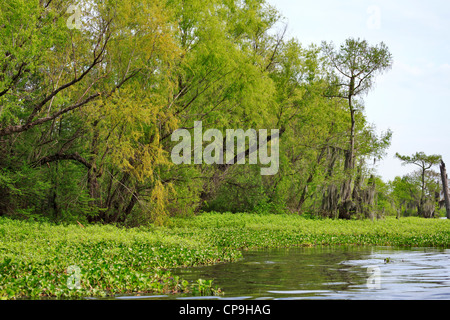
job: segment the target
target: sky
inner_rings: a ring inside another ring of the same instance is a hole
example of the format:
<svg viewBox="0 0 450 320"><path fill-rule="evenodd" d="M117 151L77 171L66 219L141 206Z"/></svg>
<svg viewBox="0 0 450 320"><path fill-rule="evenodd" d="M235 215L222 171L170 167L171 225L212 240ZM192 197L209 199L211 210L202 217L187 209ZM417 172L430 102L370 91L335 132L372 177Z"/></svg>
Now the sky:
<svg viewBox="0 0 450 320"><path fill-rule="evenodd" d="M444 161L450 168L450 0L444 0L393 0L389 1L385 0L267 0L284 16L288 26L287 36L298 39L305 47L312 43L320 45L322 41L333 42L337 47L350 37L366 39L372 46L384 41L393 56L394 63L391 69L375 79L375 85L368 95L363 97L366 115L369 122L374 124L378 133L384 132L389 129L393 132L391 144L384 159L376 165L377 173L386 181L413 171L417 168L412 165L402 166L401 161L394 157L396 152L405 155L411 155L417 152L442 155ZM439 172L439 167L433 168Z"/></svg>

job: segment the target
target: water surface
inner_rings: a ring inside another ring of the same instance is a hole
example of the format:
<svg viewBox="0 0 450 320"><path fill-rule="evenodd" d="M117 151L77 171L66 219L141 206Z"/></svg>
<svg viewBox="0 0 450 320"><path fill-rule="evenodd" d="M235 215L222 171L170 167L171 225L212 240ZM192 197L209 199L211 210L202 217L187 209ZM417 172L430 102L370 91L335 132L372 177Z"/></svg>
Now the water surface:
<svg viewBox="0 0 450 320"><path fill-rule="evenodd" d="M450 249L421 248L361 247L350 247L329 247L295 248L249 251L243 253L243 259L237 262L219 265L172 270L186 280L194 281L199 278L214 279L214 284L226 292L222 298L245 299L387 299L450 299Z"/></svg>
<svg viewBox="0 0 450 320"><path fill-rule="evenodd" d="M398 300L421 299L450 300L450 250L433 248L403 248L381 247L336 246L329 247L293 248L247 251L243 251L243 257L240 261L209 266L173 269L173 273L191 282L201 279L214 279L213 283L224 291L224 295L219 297L197 297L182 295L169 296L165 295L140 297L145 299L331 299ZM126 299L131 297L121 297Z"/></svg>

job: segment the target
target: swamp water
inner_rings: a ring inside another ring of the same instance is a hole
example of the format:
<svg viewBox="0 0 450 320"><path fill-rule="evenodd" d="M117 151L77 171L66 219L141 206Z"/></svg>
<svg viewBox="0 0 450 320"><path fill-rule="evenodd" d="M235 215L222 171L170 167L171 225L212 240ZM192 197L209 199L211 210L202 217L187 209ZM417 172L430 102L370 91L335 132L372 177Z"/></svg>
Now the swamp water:
<svg viewBox="0 0 450 320"><path fill-rule="evenodd" d="M189 281L200 279L213 279L213 285L222 289L225 294L218 297L197 297L182 295L141 296L137 297L124 296L115 298L124 299L136 298L143 299L328 299L401 300L416 299L450 300L450 249L422 248L363 247L351 246L347 247L327 247L295 248L243 251L243 259L236 262L200 267L173 269L173 273Z"/></svg>

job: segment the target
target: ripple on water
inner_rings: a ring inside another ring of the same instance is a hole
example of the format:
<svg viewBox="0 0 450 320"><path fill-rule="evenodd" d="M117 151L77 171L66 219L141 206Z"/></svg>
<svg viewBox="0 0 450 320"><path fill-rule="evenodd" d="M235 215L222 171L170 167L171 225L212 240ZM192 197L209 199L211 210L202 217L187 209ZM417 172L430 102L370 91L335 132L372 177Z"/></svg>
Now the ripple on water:
<svg viewBox="0 0 450 320"><path fill-rule="evenodd" d="M154 296L153 299L231 299L235 300L254 299L345 299L384 300L435 299L450 300L450 250L427 248L404 249L388 247L322 247L261 250L243 252L244 258L238 262L204 267L181 269L173 269L174 273L192 282L199 278L206 279L214 279L213 285L218 286L225 292L224 296L217 297L163 296Z"/></svg>

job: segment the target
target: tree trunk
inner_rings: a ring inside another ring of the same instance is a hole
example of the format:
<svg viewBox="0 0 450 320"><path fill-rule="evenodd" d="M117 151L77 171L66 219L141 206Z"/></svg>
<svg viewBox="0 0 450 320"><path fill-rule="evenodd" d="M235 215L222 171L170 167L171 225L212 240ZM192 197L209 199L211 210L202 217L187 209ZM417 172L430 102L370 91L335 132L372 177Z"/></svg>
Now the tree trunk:
<svg viewBox="0 0 450 320"><path fill-rule="evenodd" d="M421 188L421 195L418 210L418 216L423 216L424 214L424 203L425 185L425 169L424 167L422 168L421 183L422 183Z"/></svg>
<svg viewBox="0 0 450 320"><path fill-rule="evenodd" d="M126 217L131 214L131 213L139 198L139 196L137 192L135 190L132 195L129 203L125 210L125 217Z"/></svg>
<svg viewBox="0 0 450 320"><path fill-rule="evenodd" d="M113 193L111 199L111 203L108 207L107 211L105 213L105 218L107 223L113 222L117 222L123 212L124 202L128 195L129 194L133 194L133 192L130 192L129 187L126 185L130 179L130 174L127 172L125 172L122 178L118 183L116 188Z"/></svg>
<svg viewBox="0 0 450 320"><path fill-rule="evenodd" d="M347 176L344 181L342 187L342 201L341 205L339 209L339 218L344 219L349 219L352 214L354 213L355 205L352 199L352 189L351 189L353 178L354 161L355 153L355 111L352 104L352 100L354 88L354 78L352 77L350 85L348 99L351 118L351 125L350 134L349 149L346 151L344 167L344 171Z"/></svg>
<svg viewBox="0 0 450 320"><path fill-rule="evenodd" d="M354 159L355 130L355 117L353 108L351 111L351 125L350 140L349 149L346 151L344 167L345 174L348 176L344 182L342 193L343 201L351 201L352 197L352 192L351 187L353 179Z"/></svg>
<svg viewBox="0 0 450 320"><path fill-rule="evenodd" d="M314 175L311 173L304 187L303 188L301 196L297 206L297 212L300 216L301 214L303 205L306 199L306 194L308 190L308 186L313 180Z"/></svg>
<svg viewBox="0 0 450 320"><path fill-rule="evenodd" d="M441 160L440 169L442 182L443 188L444 198L446 211L446 215L447 219L450 219L450 206L449 193L447 176L445 163Z"/></svg>
<svg viewBox="0 0 450 320"><path fill-rule="evenodd" d="M100 206L100 187L97 179L98 175L96 165L96 161L98 154L98 146L99 130L97 126L100 121L95 121L93 124L94 130L93 137L91 143L91 155L89 158L89 168L87 178L87 183L89 192L89 196L92 200L89 203L90 207L95 210Z"/></svg>
<svg viewBox="0 0 450 320"><path fill-rule="evenodd" d="M302 211L302 207L306 199L306 196L308 189L309 184L313 181L316 173L316 166L320 164L320 162L324 156L327 148L325 147L326 148L322 148L322 149L319 155L318 155L316 164L312 170L302 191L302 193L300 199L298 203L297 210L298 214L301 215Z"/></svg>

